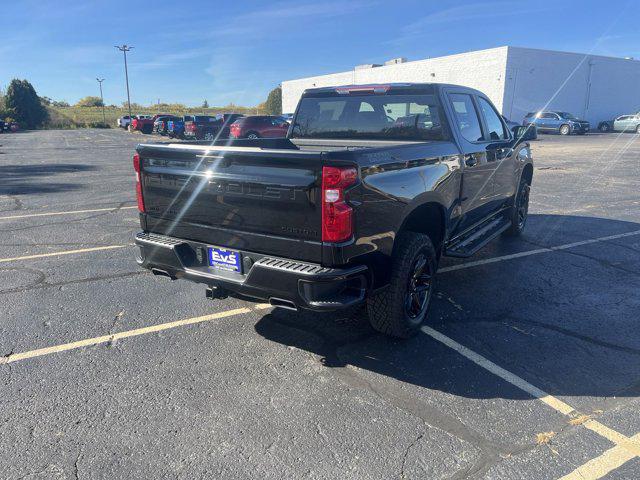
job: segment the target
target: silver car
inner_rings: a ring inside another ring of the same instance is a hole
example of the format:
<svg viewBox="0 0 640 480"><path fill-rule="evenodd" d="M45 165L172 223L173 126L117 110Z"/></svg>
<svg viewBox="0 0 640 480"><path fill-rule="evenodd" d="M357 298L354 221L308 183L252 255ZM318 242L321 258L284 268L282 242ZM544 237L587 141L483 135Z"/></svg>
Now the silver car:
<svg viewBox="0 0 640 480"><path fill-rule="evenodd" d="M615 119L613 123L613 130L619 132L634 132L640 134L640 114L630 115L623 115Z"/></svg>

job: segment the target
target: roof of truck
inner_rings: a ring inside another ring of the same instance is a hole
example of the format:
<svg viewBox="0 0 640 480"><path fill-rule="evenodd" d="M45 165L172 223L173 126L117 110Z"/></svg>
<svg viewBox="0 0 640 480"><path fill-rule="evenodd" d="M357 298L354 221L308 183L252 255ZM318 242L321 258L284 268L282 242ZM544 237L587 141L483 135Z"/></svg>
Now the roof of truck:
<svg viewBox="0 0 640 480"><path fill-rule="evenodd" d="M460 85L440 83L421 83L405 82L401 83L360 84L342 85L319 87L307 89L303 92L303 96L308 94L337 92L338 93L350 93L360 91L372 90L376 93L384 93L389 90L408 90L412 91L431 90L433 91L445 88L451 88L482 93L472 88Z"/></svg>

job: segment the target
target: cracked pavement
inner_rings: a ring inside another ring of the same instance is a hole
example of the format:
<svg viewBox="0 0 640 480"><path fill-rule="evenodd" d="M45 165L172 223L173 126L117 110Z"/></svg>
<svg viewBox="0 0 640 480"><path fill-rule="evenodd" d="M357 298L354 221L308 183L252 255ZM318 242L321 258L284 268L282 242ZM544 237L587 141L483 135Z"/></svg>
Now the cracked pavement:
<svg viewBox="0 0 640 480"><path fill-rule="evenodd" d="M155 277L137 268L132 247L0 263L0 357L46 347L246 307L248 313L0 365L0 477L8 479L219 478L502 479L559 478L610 448L612 444L423 333L408 341L394 341L372 332L362 311L325 315L256 308L238 299L207 301L201 285ZM427 325L628 437L640 433L640 339L640 237L636 235L441 273ZM107 211L0 220L0 258L129 243L138 226L135 198L131 153L143 137L116 130L34 131L0 137L0 217L103 208ZM532 144L535 166L529 223L521 240L498 239L467 262L640 230L639 186L640 137L593 134L582 137L543 136ZM635 457L606 478L640 478L640 461ZM536 444L537 433L555 432L548 445ZM442 267L459 265L466 260L444 259Z"/></svg>

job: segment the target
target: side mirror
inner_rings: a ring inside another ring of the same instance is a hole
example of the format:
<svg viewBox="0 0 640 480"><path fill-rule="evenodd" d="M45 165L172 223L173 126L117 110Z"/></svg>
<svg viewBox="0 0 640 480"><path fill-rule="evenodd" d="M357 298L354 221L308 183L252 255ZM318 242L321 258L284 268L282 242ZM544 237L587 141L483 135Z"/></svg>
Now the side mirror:
<svg viewBox="0 0 640 480"><path fill-rule="evenodd" d="M514 136L514 139L519 140L526 139L528 133L529 127L527 126L517 125L511 128Z"/></svg>

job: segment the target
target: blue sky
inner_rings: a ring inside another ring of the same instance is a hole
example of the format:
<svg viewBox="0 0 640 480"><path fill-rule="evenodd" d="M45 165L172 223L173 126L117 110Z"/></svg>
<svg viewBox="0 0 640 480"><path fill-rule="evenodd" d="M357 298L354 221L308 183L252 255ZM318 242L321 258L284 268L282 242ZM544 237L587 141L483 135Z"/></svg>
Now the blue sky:
<svg viewBox="0 0 640 480"><path fill-rule="evenodd" d="M492 1L488 2L397 0L264 1L182 0L172 1L6 0L0 10L0 87L15 77L30 79L39 94L73 103L83 96L98 94L97 76L104 77L105 102L119 104L126 99L122 54L113 47L124 42L135 47L129 58L132 101L145 104L160 101L200 105L205 98L212 105L254 105L264 100L268 91L283 80L352 69L356 64L381 62L400 55L412 60L505 45L551 49L640 58L640 0L616 1L569 0L549 2Z"/></svg>

